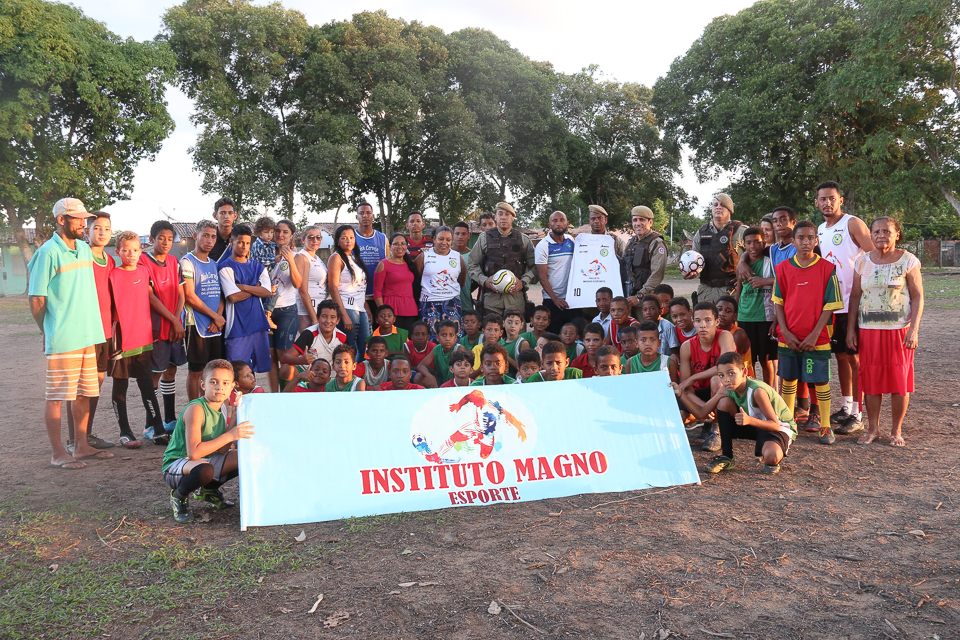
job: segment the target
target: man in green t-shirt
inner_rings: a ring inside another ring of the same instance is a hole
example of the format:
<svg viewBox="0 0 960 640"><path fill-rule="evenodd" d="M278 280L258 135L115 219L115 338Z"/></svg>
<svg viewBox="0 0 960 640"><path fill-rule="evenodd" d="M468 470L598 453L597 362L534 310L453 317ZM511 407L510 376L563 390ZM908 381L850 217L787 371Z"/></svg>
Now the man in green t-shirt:
<svg viewBox="0 0 960 640"><path fill-rule="evenodd" d="M766 383L747 377L746 369L742 356L736 352L726 352L719 357L716 365L721 388L707 403L700 407L681 395L681 399L690 411L701 419L715 410L721 438L721 454L702 467L703 471L714 473L734 469L733 439L756 440L755 456L762 457L764 473L774 474L779 472L782 459L787 455L790 444L796 439L797 429L792 413L780 395Z"/></svg>

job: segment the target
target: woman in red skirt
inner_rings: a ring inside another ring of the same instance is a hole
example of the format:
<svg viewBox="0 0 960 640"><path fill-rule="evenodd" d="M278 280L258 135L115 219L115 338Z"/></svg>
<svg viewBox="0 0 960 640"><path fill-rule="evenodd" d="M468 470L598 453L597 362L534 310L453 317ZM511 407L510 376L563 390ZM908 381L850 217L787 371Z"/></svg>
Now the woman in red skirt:
<svg viewBox="0 0 960 640"><path fill-rule="evenodd" d="M919 325L923 309L923 291L919 260L912 254L895 246L902 237L902 230L895 218L884 216L876 219L871 226L871 235L876 249L859 257L853 265L856 273L850 298L849 318L857 320L848 324L847 345L860 352L859 387L865 398L869 429L858 439L858 444L869 444L879 436L880 413L884 394L890 394L892 407L891 446L903 446L902 425L914 385L914 353L917 347Z"/></svg>

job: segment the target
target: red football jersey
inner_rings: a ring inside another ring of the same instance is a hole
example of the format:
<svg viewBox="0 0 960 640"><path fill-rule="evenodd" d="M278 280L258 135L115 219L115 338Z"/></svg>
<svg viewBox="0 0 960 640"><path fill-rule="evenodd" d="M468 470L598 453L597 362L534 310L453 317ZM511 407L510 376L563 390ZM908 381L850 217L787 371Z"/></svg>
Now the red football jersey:
<svg viewBox="0 0 960 640"><path fill-rule="evenodd" d="M155 294L162 304L175 316L178 303L181 281L179 263L174 256L167 254L163 263L158 262L152 254L144 252L140 257L138 264L146 268ZM170 337L171 323L158 314L151 310L151 316L154 334L156 339L168 340Z"/></svg>

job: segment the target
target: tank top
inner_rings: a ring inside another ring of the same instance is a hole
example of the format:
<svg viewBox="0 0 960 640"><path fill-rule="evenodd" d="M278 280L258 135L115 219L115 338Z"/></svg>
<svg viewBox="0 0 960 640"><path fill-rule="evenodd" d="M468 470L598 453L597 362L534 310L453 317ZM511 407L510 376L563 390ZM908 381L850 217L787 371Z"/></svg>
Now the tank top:
<svg viewBox="0 0 960 640"><path fill-rule="evenodd" d="M162 470L166 470L176 460L187 457L184 416L187 408L192 405L199 405L203 411L203 421L200 428L201 442L205 442L217 438L225 432L226 426L224 416L220 411L216 411L211 407L205 397L201 397L187 403L180 415L171 434L170 440L164 452Z"/></svg>
<svg viewBox="0 0 960 640"><path fill-rule="evenodd" d="M423 269L421 281L422 288L421 301L436 302L450 300L459 297L461 289L458 280L461 270L461 257L459 253L451 249L447 255L436 254L433 248L423 250Z"/></svg>
<svg viewBox="0 0 960 640"><path fill-rule="evenodd" d="M438 383L442 384L454 377L450 370L449 359L456 351L462 348L460 344L456 342L448 354L444 352L442 345L437 345L432 351L434 358L434 366Z"/></svg>
<svg viewBox="0 0 960 640"><path fill-rule="evenodd" d="M213 260L209 258L205 261L199 259L194 253L190 252L180 262L187 261L191 270L194 284L194 293L210 310L216 310L219 306L221 295L221 287L218 272L218 264ZM200 312L194 310L186 303L182 315L185 326L191 324L195 325L197 333L202 337L220 336L220 332L209 332L209 326L212 318Z"/></svg>
<svg viewBox="0 0 960 640"><path fill-rule="evenodd" d="M379 373L374 373L373 368L369 362L364 363L364 372L363 379L368 389L371 389L389 380L389 361L385 360Z"/></svg>
<svg viewBox="0 0 960 640"><path fill-rule="evenodd" d="M325 387L324 392L352 392L357 390L357 387L361 380L361 378L354 376L351 382L346 385L342 388L339 388L336 378L332 379Z"/></svg>
<svg viewBox="0 0 960 640"><path fill-rule="evenodd" d="M293 286L290 276L290 262L283 258L276 263L270 273L272 285L277 285L276 293L277 297L275 308L282 308L291 306L297 303L299 298L297 288Z"/></svg>
<svg viewBox="0 0 960 640"><path fill-rule="evenodd" d="M350 266L353 270L353 274L346 264L342 264L338 292L341 298L342 303L345 309L361 312L364 310L365 297L366 293L366 273L355 261L352 255L347 256Z"/></svg>
<svg viewBox="0 0 960 640"><path fill-rule="evenodd" d="M828 228L825 221L818 228L818 235L821 253L822 257L835 265L836 273L840 286L843 308L836 313L847 313L852 286L855 275L854 264L857 258L865 252L856 244L849 232L849 222L856 217L844 214L835 225Z"/></svg>
<svg viewBox="0 0 960 640"><path fill-rule="evenodd" d="M721 354L720 343L720 335L727 332L723 330L718 330L709 352L704 352L701 346L699 336L689 341L691 345L690 351L691 365L691 375L697 374L707 370L715 366L717 360ZM710 389L710 379L697 381L693 385L693 390Z"/></svg>
<svg viewBox="0 0 960 640"><path fill-rule="evenodd" d="M327 298L327 268L322 258L318 256L312 256L304 250L300 250L297 254L306 257L309 263L309 273L300 275L308 279L308 294L312 302L312 306L314 311L319 303ZM309 315L300 296L297 295L298 315Z"/></svg>

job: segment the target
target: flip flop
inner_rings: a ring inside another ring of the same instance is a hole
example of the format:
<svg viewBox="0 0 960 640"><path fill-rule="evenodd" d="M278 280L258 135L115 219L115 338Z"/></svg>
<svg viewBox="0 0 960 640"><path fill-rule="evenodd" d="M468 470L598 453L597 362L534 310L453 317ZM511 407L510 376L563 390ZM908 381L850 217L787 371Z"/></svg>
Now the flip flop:
<svg viewBox="0 0 960 640"><path fill-rule="evenodd" d="M105 451L101 450L93 454L87 456L83 456L77 457L77 460L96 459L110 459L115 457L115 455Z"/></svg>
<svg viewBox="0 0 960 640"><path fill-rule="evenodd" d="M59 463L52 462L48 465L53 468L69 470L76 470L81 469L87 466L86 464L78 460L72 460ZM69 466L71 465L81 465L79 466Z"/></svg>

